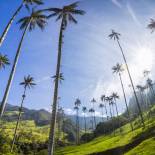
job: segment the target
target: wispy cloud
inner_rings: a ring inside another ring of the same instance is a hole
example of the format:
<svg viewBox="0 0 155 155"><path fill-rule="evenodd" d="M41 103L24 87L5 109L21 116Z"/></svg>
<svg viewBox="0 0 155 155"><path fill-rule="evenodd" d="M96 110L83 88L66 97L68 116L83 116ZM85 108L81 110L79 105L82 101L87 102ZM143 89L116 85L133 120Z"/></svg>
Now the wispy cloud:
<svg viewBox="0 0 155 155"><path fill-rule="evenodd" d="M45 76L41 78L37 80L36 79L36 83L41 83L42 82L51 80L51 76Z"/></svg>
<svg viewBox="0 0 155 155"><path fill-rule="evenodd" d="M117 0L111 0L113 4L120 8L122 8L122 4Z"/></svg>
<svg viewBox="0 0 155 155"><path fill-rule="evenodd" d="M129 14L135 23L140 26L141 24L137 17L135 12L129 3L127 3L126 8L127 6L127 10Z"/></svg>

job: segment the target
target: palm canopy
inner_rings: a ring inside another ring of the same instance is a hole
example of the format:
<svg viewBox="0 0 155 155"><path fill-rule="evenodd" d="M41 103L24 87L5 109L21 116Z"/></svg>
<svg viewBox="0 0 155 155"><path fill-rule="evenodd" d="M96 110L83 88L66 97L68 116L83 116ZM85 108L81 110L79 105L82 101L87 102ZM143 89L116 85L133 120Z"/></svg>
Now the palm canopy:
<svg viewBox="0 0 155 155"><path fill-rule="evenodd" d="M51 12L51 14L47 17L51 18L52 17L56 17L56 21L61 20L62 18L63 22L63 26L64 26L63 28L65 29L67 27L68 23L69 22L77 24L77 21L73 15L84 15L85 13L85 11L77 9L76 9L78 6L79 2L76 2L69 5L65 6L64 7L60 9L61 8L50 8L45 10Z"/></svg>
<svg viewBox="0 0 155 155"><path fill-rule="evenodd" d="M21 18L18 22L19 25L20 23L20 28L21 30L24 29L29 25L29 29L28 27L29 31L30 31L34 30L37 25L41 30L45 30L44 29L47 23L46 19L47 21L47 16L43 14L44 13L40 10L36 11L33 10L35 9L32 9L32 12L30 16L28 16Z"/></svg>
<svg viewBox="0 0 155 155"><path fill-rule="evenodd" d="M74 110L79 110L79 108L80 107L76 106L75 105Z"/></svg>
<svg viewBox="0 0 155 155"><path fill-rule="evenodd" d="M64 79L63 73L60 73L58 78L60 82L61 83ZM57 76L55 75L51 77L55 79L53 80L56 81Z"/></svg>
<svg viewBox="0 0 155 155"><path fill-rule="evenodd" d="M99 108L103 108L104 106L105 105L101 103L100 105L99 103Z"/></svg>
<svg viewBox="0 0 155 155"><path fill-rule="evenodd" d="M150 73L150 71L146 70L144 70L143 73L144 77L148 76Z"/></svg>
<svg viewBox="0 0 155 155"><path fill-rule="evenodd" d="M76 105L74 106L80 106L81 104L81 103L80 99L77 98L74 104Z"/></svg>
<svg viewBox="0 0 155 155"><path fill-rule="evenodd" d="M0 69L5 68L5 66L10 64L9 59L8 60L7 55L2 55L0 52Z"/></svg>
<svg viewBox="0 0 155 155"><path fill-rule="evenodd" d="M89 110L90 113L92 113L96 111L92 108L90 109Z"/></svg>
<svg viewBox="0 0 155 155"><path fill-rule="evenodd" d="M147 80L147 86L152 87L154 83L153 82L149 77Z"/></svg>
<svg viewBox="0 0 155 155"><path fill-rule="evenodd" d="M116 66L114 66L112 67L113 73L117 73L116 74L124 71L123 66L122 68L122 64L117 63Z"/></svg>
<svg viewBox="0 0 155 155"><path fill-rule="evenodd" d="M147 27L152 30L152 33L155 29L155 20L153 19L151 19L150 22Z"/></svg>
<svg viewBox="0 0 155 155"><path fill-rule="evenodd" d="M85 113L87 110L88 109L84 106L83 108L82 106L82 111Z"/></svg>
<svg viewBox="0 0 155 155"><path fill-rule="evenodd" d="M113 92L111 96L111 98L115 99L119 99L119 95L115 92Z"/></svg>
<svg viewBox="0 0 155 155"><path fill-rule="evenodd" d="M106 96L104 95L102 95L100 99L101 99L102 103L104 101Z"/></svg>
<svg viewBox="0 0 155 155"><path fill-rule="evenodd" d="M29 75L26 77L25 75L24 80L24 81L19 84L22 85L26 88L29 87L27 88L31 88L35 85L36 85L34 82L34 78Z"/></svg>
<svg viewBox="0 0 155 155"><path fill-rule="evenodd" d="M115 32L113 29L112 32L109 36L110 39L119 40L119 36L122 34Z"/></svg>
<svg viewBox="0 0 155 155"><path fill-rule="evenodd" d="M90 101L93 103L97 102L96 101L94 98Z"/></svg>
<svg viewBox="0 0 155 155"><path fill-rule="evenodd" d="M28 10L30 9L29 6L30 5L36 4L34 5L40 5L44 4L42 0L23 0L23 3Z"/></svg>

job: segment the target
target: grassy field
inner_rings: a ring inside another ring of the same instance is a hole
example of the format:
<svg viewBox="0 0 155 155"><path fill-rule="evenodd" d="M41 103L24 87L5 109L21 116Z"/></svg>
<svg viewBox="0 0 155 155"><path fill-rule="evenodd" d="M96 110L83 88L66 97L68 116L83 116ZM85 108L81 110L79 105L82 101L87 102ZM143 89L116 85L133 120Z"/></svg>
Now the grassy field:
<svg viewBox="0 0 155 155"><path fill-rule="evenodd" d="M92 154L113 155L113 154L118 155L124 155L122 154L129 155L155 155L155 128L155 117L151 117L148 121L148 119L145 113L145 124L146 124L145 128L139 127L138 128L139 124L135 123L139 121L137 119L133 122L135 130L132 132L130 129L130 125L128 124L122 127L122 131L121 135L118 129L116 133L115 137L113 132L111 135L109 135L99 137L88 143L79 145L80 146L70 146L63 148L58 148L56 152L56 155L88 155Z"/></svg>

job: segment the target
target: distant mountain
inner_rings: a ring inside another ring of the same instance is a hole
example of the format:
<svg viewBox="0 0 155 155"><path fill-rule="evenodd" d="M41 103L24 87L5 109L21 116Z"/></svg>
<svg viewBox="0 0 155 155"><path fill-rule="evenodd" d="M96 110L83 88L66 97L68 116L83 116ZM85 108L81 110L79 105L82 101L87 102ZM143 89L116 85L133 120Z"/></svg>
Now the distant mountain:
<svg viewBox="0 0 155 155"><path fill-rule="evenodd" d="M36 124L36 125L40 126L47 125L50 123L51 113L43 109L38 110L34 110L23 107L22 120L34 120ZM6 109L5 116L4 114L3 120L9 121L13 121L17 120L18 114L19 106L15 106L10 104L7 104ZM88 130L90 128L92 128L92 122L91 124L92 117L86 117L87 126ZM66 115L66 118L70 119L75 125L76 122L76 116L74 115ZM84 118L80 116L79 119L80 128L83 129L84 129ZM102 118L100 117L96 117L96 122L98 123L102 121ZM106 118L103 119L106 120Z"/></svg>
<svg viewBox="0 0 155 155"><path fill-rule="evenodd" d="M33 110L23 107L22 120L34 120L37 126L38 125L48 125L50 121L51 114L47 111L43 109L39 110ZM20 106L15 106L8 104L7 104L6 108L6 112L3 118L4 120L8 121L12 121L17 120L18 113L19 107Z"/></svg>

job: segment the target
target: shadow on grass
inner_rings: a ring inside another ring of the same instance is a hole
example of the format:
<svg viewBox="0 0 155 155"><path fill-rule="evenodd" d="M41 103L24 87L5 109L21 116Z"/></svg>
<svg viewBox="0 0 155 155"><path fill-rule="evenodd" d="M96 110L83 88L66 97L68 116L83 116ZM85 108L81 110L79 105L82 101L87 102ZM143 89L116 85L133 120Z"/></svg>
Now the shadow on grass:
<svg viewBox="0 0 155 155"><path fill-rule="evenodd" d="M118 147L104 151L103 152L93 153L90 155L125 155L123 154L129 151L140 144L140 143L149 138L154 137L155 137L155 127L152 127L150 128L144 132L139 135L138 135L132 140L133 141L123 146Z"/></svg>

